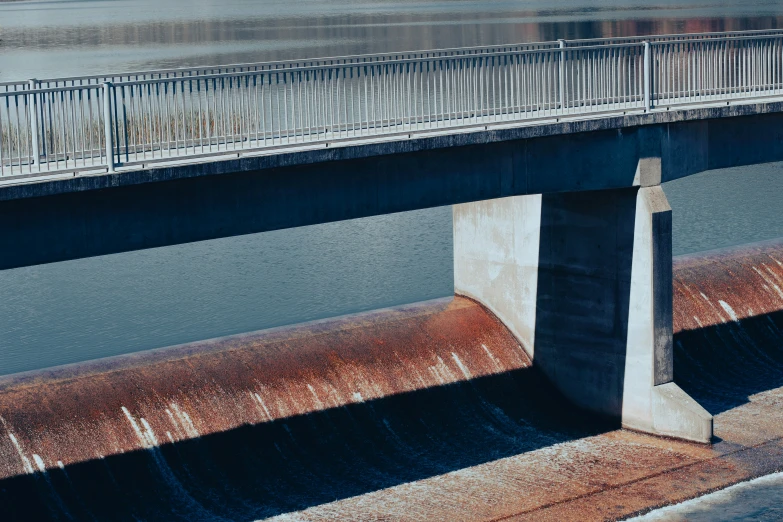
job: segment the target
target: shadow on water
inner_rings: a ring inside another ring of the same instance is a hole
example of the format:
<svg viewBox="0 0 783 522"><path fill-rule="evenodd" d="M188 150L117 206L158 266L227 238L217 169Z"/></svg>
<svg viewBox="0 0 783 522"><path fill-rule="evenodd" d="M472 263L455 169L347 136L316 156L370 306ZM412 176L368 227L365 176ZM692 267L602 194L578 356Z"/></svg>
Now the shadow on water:
<svg viewBox="0 0 783 522"><path fill-rule="evenodd" d="M675 381L688 393L714 415L747 403L751 395L783 386L783 310L741 320L678 333L674 337L674 355Z"/></svg>
<svg viewBox="0 0 783 522"><path fill-rule="evenodd" d="M0 482L0 503L5 509L5 520L233 520L248 521L286 513L485 463L616 428L616 423L573 409L536 371L529 368L302 415L205 436L195 439L98 459L30 475L17 476Z"/></svg>

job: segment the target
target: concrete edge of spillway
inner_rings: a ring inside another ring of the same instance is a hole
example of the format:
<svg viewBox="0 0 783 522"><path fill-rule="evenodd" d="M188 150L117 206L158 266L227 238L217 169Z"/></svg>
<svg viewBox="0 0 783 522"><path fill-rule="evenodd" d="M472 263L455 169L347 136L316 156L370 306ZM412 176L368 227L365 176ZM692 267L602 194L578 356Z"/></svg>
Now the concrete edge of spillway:
<svg viewBox="0 0 783 522"><path fill-rule="evenodd" d="M674 301L673 312L674 333L696 330L774 313L783 309L783 238L768 241L676 257L674 261L673 288Z"/></svg>
<svg viewBox="0 0 783 522"><path fill-rule="evenodd" d="M242 425L253 425L375 399L526 368L532 364L515 339L492 314L470 299L455 297L265 331L245 334L6 377L0 380L0 479L231 430Z"/></svg>

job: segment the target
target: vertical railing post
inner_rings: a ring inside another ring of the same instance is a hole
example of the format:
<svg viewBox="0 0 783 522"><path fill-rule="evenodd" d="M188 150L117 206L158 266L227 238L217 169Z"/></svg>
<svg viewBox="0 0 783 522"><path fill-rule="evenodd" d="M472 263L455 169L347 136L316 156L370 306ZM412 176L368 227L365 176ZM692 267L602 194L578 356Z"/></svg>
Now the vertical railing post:
<svg viewBox="0 0 783 522"><path fill-rule="evenodd" d="M643 62L644 72L643 84L644 92L644 105L645 111L649 111L652 108L651 103L651 68L650 43L646 40L644 43L644 64Z"/></svg>
<svg viewBox="0 0 783 522"><path fill-rule="evenodd" d="M564 39L559 39L560 56L559 65L559 97L561 112L565 112L565 66L565 51L566 43Z"/></svg>
<svg viewBox="0 0 783 522"><path fill-rule="evenodd" d="M32 79L28 81L31 92L30 97L30 127L32 142L31 159L32 163L38 165L40 161L39 130L38 109L38 94L34 92L38 87L38 80Z"/></svg>
<svg viewBox="0 0 783 522"><path fill-rule="evenodd" d="M103 107L104 121L105 143L105 148L108 172L112 174L115 170L113 145L112 132L111 105L111 101L112 85L110 81L103 84Z"/></svg>

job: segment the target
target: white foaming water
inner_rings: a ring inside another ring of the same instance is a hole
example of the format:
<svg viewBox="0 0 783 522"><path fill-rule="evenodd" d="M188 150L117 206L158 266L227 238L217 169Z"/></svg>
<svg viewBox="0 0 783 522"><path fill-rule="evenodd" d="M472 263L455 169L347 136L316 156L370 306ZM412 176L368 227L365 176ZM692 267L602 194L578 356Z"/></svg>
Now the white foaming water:
<svg viewBox="0 0 783 522"><path fill-rule="evenodd" d="M20 444L14 434L9 432L8 434L11 441L18 453L22 462L25 472L32 474L34 471L29 459L25 456Z"/></svg>
<svg viewBox="0 0 783 522"><path fill-rule="evenodd" d="M138 418L143 430L139 425L134 417L126 407L122 405L121 410L131 425L141 444L149 453L161 476L177 500L183 504L191 513L195 514L195 519L206 521L225 521L222 517L214 515L197 501L182 484L169 465L159 447L159 442L152 428L146 419L142 417ZM181 411L176 404L171 403L177 414L186 417L189 424L190 419L185 412Z"/></svg>
<svg viewBox="0 0 783 522"><path fill-rule="evenodd" d="M273 420L273 417L268 409L266 405L258 393L251 393L251 395L257 402L261 409L262 408L265 415L265 421L269 421Z"/></svg>
<svg viewBox="0 0 783 522"><path fill-rule="evenodd" d="M452 352L452 357L460 370L466 379L468 380L472 379L472 375L468 368L464 364L457 355L457 354Z"/></svg>
<svg viewBox="0 0 783 522"><path fill-rule="evenodd" d="M723 300L719 300L719 303L724 310L730 316L731 320L735 322L739 322L738 316L731 306Z"/></svg>
<svg viewBox="0 0 783 522"><path fill-rule="evenodd" d="M172 402L171 407L176 415L180 420L180 422L187 435L192 438L200 437L199 431L195 427L189 415L185 411L180 409L179 404Z"/></svg>
<svg viewBox="0 0 783 522"><path fill-rule="evenodd" d="M146 449L150 449L155 446L154 437L151 439L146 432L142 431L135 419L130 413L128 409L124 406L122 406L121 409L123 413L131 425L142 447Z"/></svg>
<svg viewBox="0 0 783 522"><path fill-rule="evenodd" d="M33 459L40 472L45 473L46 471L46 466L43 460L39 455L35 454L33 454Z"/></svg>
<svg viewBox="0 0 783 522"><path fill-rule="evenodd" d="M720 491L679 504L653 511L645 515L628 520L635 522L712 522L720 520L726 522L777 522L783 519L783 473L777 473L735 485Z"/></svg>
<svg viewBox="0 0 783 522"><path fill-rule="evenodd" d="M767 283L772 287L781 299L783 299L783 290L772 280L768 276L764 274L757 268L753 266L753 270ZM771 277L775 279L775 274L767 265L763 264L762 265L767 273L768 272Z"/></svg>

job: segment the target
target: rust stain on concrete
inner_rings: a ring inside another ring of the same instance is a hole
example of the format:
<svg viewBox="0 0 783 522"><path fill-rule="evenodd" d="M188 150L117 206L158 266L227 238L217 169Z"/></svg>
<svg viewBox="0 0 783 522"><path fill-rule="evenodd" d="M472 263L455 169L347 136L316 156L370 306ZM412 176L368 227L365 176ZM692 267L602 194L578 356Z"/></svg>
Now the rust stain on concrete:
<svg viewBox="0 0 783 522"><path fill-rule="evenodd" d="M529 367L532 363L506 329L483 308L465 299L366 314L348 319L313 323L307 326L232 337L163 350L7 379L0 384L0 431L8 435L0 439L0 478L23 474L27 466L17 447L21 447L28 460L37 454L49 468L62 461L66 465L105 456L222 432L244 425L262 423Z"/></svg>
<svg viewBox="0 0 783 522"><path fill-rule="evenodd" d="M706 327L738 321L780 311L783 306L783 241L771 241L698 255L684 256L676 259L674 273L674 332L702 329Z"/></svg>
<svg viewBox="0 0 783 522"><path fill-rule="evenodd" d="M574 410L539 376L511 333L490 313L472 300L457 298L216 340L0 379L0 502L11 521L41 515L54 519L118 516L191 520L614 520L692 497L783 468L783 243L776 242L678 259L674 270L675 381L715 415L715 444L704 446L620 430L611 422Z"/></svg>

